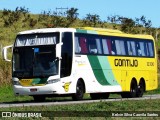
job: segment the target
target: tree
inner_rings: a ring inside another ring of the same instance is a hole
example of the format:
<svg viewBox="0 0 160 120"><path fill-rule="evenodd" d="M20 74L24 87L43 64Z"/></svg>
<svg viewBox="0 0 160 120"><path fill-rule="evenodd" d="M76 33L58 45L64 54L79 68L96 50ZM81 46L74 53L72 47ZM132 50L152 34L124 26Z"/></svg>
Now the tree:
<svg viewBox="0 0 160 120"><path fill-rule="evenodd" d="M93 14L87 14L87 16L83 19L83 23L86 25L87 25L91 26L96 27L97 24L100 23L101 23L100 16L96 14L92 15Z"/></svg>
<svg viewBox="0 0 160 120"><path fill-rule="evenodd" d="M135 23L136 21L136 26L141 27L150 28L152 25L151 20L146 20L146 17L144 16L139 17L141 18L136 18Z"/></svg>
<svg viewBox="0 0 160 120"><path fill-rule="evenodd" d="M4 10L2 13L2 17L4 21L4 26L7 27L13 25L14 23L19 21L22 17L23 15L25 20L27 18L28 20L28 14L27 16L25 15L29 13L29 12L28 8L22 7L18 7L14 10L16 11L13 11L5 9Z"/></svg>
<svg viewBox="0 0 160 120"><path fill-rule="evenodd" d="M135 29L135 21L133 19L124 17L122 18L121 19L121 29L123 32L130 33L134 33L135 31L134 27Z"/></svg>
<svg viewBox="0 0 160 120"><path fill-rule="evenodd" d="M67 17L67 22L68 20L67 27L74 23L78 17L79 13L77 13L78 9L76 8L72 8L66 11Z"/></svg>
<svg viewBox="0 0 160 120"><path fill-rule="evenodd" d="M108 22L116 24L120 24L121 21L121 17L119 15L115 15L113 16L108 16L107 19Z"/></svg>

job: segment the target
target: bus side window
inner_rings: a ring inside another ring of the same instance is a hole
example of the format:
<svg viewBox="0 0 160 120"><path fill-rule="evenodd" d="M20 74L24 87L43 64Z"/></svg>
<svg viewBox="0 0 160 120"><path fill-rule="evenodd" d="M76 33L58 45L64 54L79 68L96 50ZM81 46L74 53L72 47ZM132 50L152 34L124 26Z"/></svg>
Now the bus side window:
<svg viewBox="0 0 160 120"><path fill-rule="evenodd" d="M129 56L132 56L133 55L132 50L131 44L130 41L127 41L128 53Z"/></svg>
<svg viewBox="0 0 160 120"><path fill-rule="evenodd" d="M145 49L144 42L139 42L139 47L138 52L139 56L146 56L145 53Z"/></svg>
<svg viewBox="0 0 160 120"><path fill-rule="evenodd" d="M111 53L112 55L116 55L116 52L115 41L112 40L111 43Z"/></svg>
<svg viewBox="0 0 160 120"><path fill-rule="evenodd" d="M97 54L98 52L98 51L95 45L89 45L90 53L93 54Z"/></svg>
<svg viewBox="0 0 160 120"><path fill-rule="evenodd" d="M111 54L111 40L107 39L102 39L103 50L104 54Z"/></svg>
<svg viewBox="0 0 160 120"><path fill-rule="evenodd" d="M149 51L148 42L145 42L145 52L146 56L149 56Z"/></svg>
<svg viewBox="0 0 160 120"><path fill-rule="evenodd" d="M150 57L153 57L154 55L154 53L153 50L154 52L153 47L153 43L152 42L148 42L149 54Z"/></svg>
<svg viewBox="0 0 160 120"><path fill-rule="evenodd" d="M96 40L96 44L98 52L98 54L102 54L102 49L100 39L96 38L98 39L94 39Z"/></svg>
<svg viewBox="0 0 160 120"><path fill-rule="evenodd" d="M60 67L61 73L61 77L65 77L70 75L71 74L72 66L72 58L73 60L72 55L73 48L72 45L72 33L70 32L65 32L61 35L63 35L62 38L63 45L62 46L62 50L61 57L62 55L61 65L61 69Z"/></svg>
<svg viewBox="0 0 160 120"><path fill-rule="evenodd" d="M82 37L80 37L80 41L81 53L86 54L88 53L87 44L86 38Z"/></svg>
<svg viewBox="0 0 160 120"><path fill-rule="evenodd" d="M115 40L116 51L117 55L126 55L125 46L125 45L123 40Z"/></svg>
<svg viewBox="0 0 160 120"><path fill-rule="evenodd" d="M101 42L99 38L92 38L90 39L89 40L89 44L88 42L89 46L89 50L91 54L102 54L102 51Z"/></svg>
<svg viewBox="0 0 160 120"><path fill-rule="evenodd" d="M75 37L75 53L80 53L81 52L81 48L79 44L79 40L78 37Z"/></svg>
<svg viewBox="0 0 160 120"><path fill-rule="evenodd" d="M127 41L128 53L129 56L136 56L136 45L134 41Z"/></svg>
<svg viewBox="0 0 160 120"><path fill-rule="evenodd" d="M140 56L141 56L141 50L138 42L136 45L137 55Z"/></svg>

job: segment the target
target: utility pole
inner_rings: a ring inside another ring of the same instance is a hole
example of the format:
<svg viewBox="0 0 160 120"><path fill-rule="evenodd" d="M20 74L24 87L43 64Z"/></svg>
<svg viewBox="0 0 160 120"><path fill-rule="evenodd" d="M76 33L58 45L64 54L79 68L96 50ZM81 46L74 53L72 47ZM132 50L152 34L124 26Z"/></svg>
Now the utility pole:
<svg viewBox="0 0 160 120"><path fill-rule="evenodd" d="M66 12L68 9L69 8L65 8L59 7L61 8L56 8L56 14L60 16L66 16Z"/></svg>

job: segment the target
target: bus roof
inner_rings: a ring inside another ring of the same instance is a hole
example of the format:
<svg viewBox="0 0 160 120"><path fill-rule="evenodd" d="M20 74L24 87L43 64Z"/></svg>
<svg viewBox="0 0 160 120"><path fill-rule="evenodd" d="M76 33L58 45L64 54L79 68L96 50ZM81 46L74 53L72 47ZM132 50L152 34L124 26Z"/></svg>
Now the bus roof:
<svg viewBox="0 0 160 120"><path fill-rule="evenodd" d="M137 34L128 34L118 30L116 30L101 28L87 27L78 27L80 28L76 28L76 31L80 33L87 33L98 34L103 35L116 36L123 37L134 38L149 39L154 39L151 35L147 35Z"/></svg>
<svg viewBox="0 0 160 120"><path fill-rule="evenodd" d="M123 37L134 38L149 39L155 39L150 35L134 34L130 34L124 33L118 30L107 29L103 28L102 28L86 27L80 27L76 28L45 28L41 29L29 30L20 32L17 34L28 34L41 33L56 32L76 32L81 33L96 34L102 35L115 36Z"/></svg>
<svg viewBox="0 0 160 120"><path fill-rule="evenodd" d="M45 28L41 29L37 29L24 31L17 33L20 34L30 34L41 33L45 33L58 32L75 32L77 31L73 28Z"/></svg>

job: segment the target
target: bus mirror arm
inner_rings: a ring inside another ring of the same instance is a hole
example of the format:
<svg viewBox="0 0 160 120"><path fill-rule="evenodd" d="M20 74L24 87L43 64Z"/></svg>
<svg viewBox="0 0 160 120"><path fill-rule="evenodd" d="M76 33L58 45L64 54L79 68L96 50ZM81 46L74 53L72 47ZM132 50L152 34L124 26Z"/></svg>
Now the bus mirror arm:
<svg viewBox="0 0 160 120"><path fill-rule="evenodd" d="M2 56L4 60L10 62L12 60L9 60L7 56L8 56L8 50L9 48L13 48L13 45L9 45L9 46L4 47L2 51Z"/></svg>

